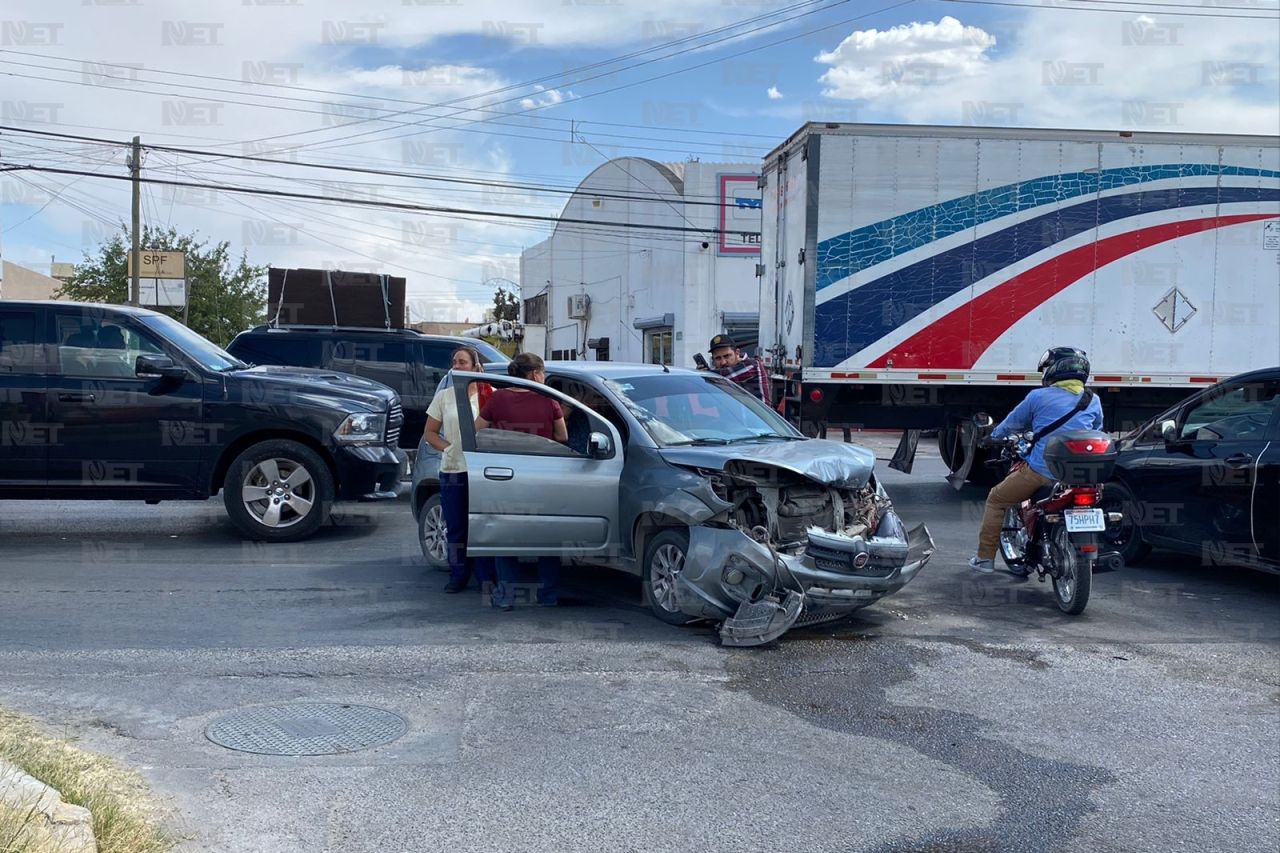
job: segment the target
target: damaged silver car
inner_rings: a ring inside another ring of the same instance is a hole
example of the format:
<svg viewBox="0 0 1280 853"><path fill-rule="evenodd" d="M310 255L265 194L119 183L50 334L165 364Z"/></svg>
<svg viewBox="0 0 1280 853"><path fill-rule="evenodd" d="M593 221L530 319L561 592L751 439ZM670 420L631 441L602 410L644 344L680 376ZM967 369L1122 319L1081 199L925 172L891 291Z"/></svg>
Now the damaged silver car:
<svg viewBox="0 0 1280 853"><path fill-rule="evenodd" d="M468 550L473 555L554 555L640 574L647 604L658 618L675 625L704 619L716 623L724 645L753 646L774 640L792 627L838 619L903 587L926 564L935 547L924 524L907 530L873 472L875 454L859 446L804 437L771 409L716 374L642 365L549 361L546 385L490 375L454 373L453 387L463 411L471 383L517 388L554 398L564 410L569 436L566 444L523 433L462 426L460 438L470 474ZM414 474L413 505L429 562L439 562L440 530L433 455L420 452Z"/></svg>

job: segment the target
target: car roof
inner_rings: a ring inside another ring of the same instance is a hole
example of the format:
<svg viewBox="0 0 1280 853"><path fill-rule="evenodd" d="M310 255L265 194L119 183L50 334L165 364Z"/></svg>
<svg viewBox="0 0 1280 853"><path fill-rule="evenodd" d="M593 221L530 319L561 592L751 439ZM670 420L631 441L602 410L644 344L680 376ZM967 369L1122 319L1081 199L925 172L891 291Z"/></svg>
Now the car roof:
<svg viewBox="0 0 1280 853"><path fill-rule="evenodd" d="M646 376L668 375L696 375L705 376L708 372L666 367L661 365L640 363L561 360L545 362L548 373L569 378L595 378L613 380Z"/></svg>
<svg viewBox="0 0 1280 853"><path fill-rule="evenodd" d="M465 346L474 345L478 339L455 335L443 335L424 333L413 329L401 328L386 328L354 326L294 325L281 325L259 324L239 334L256 333L278 334L283 333L298 333L315 334L324 333L350 335L354 334L395 335L411 337L416 340L421 340ZM501 354L501 350L484 340L478 340L479 343L487 346Z"/></svg>

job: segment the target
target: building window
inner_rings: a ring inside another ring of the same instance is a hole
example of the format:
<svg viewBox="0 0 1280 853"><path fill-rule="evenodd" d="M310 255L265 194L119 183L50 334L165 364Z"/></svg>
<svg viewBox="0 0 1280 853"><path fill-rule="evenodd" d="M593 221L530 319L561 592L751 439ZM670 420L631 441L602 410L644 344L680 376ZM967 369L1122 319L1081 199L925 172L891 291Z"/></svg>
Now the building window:
<svg viewBox="0 0 1280 853"><path fill-rule="evenodd" d="M523 323L536 325L541 324L546 324L547 320L547 294L544 293L537 296L524 300L523 319Z"/></svg>
<svg viewBox="0 0 1280 853"><path fill-rule="evenodd" d="M672 328L658 328L646 332L646 359L648 363L664 365L672 365L674 361L674 334Z"/></svg>

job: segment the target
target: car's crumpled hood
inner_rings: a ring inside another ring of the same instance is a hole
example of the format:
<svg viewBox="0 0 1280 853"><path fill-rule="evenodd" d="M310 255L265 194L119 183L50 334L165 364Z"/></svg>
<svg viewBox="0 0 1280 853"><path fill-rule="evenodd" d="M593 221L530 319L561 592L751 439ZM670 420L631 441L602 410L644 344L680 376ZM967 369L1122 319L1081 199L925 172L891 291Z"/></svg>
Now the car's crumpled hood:
<svg viewBox="0 0 1280 853"><path fill-rule="evenodd" d="M770 465L793 472L824 484L848 488L858 488L866 485L874 467L875 457L873 452L861 446L819 439L810 439L802 441L769 441L717 446L661 448L658 453L671 464L721 471L732 462L743 462Z"/></svg>

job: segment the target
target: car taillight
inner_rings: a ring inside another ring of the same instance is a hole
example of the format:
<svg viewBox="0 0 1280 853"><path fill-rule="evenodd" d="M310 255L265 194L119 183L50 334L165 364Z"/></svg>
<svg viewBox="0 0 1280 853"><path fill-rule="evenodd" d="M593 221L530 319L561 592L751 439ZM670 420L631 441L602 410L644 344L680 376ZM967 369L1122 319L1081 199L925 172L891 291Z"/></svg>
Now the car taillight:
<svg viewBox="0 0 1280 853"><path fill-rule="evenodd" d="M821 402L824 396L823 391L819 388L810 389L809 396L810 400L815 403Z"/></svg>
<svg viewBox="0 0 1280 853"><path fill-rule="evenodd" d="M1093 454L1105 453L1110 449L1112 442L1108 436L1094 439L1078 439L1066 440L1062 443L1068 451L1072 453Z"/></svg>
<svg viewBox="0 0 1280 853"><path fill-rule="evenodd" d="M1094 506L1097 502L1097 493L1093 491L1078 490L1073 493L1073 504L1076 506Z"/></svg>

